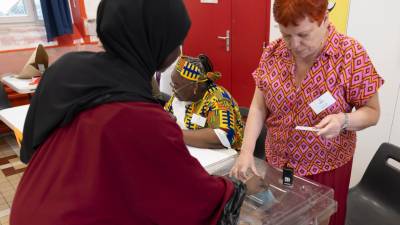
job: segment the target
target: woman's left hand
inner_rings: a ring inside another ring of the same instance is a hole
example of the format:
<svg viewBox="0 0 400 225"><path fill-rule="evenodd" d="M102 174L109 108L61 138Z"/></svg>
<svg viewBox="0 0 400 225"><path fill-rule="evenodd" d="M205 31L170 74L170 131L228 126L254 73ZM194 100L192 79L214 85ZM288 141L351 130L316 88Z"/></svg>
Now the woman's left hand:
<svg viewBox="0 0 400 225"><path fill-rule="evenodd" d="M340 133L345 120L345 116L344 113L339 113L337 114L332 114L327 116L318 123L315 127L320 130L316 133L320 136L322 136L329 139L337 137Z"/></svg>

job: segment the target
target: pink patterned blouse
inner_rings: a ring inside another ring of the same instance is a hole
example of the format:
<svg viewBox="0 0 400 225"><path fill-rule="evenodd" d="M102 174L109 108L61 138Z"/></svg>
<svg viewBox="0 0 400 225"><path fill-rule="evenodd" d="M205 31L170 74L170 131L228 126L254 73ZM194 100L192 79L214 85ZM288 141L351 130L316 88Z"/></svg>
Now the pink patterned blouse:
<svg viewBox="0 0 400 225"><path fill-rule="evenodd" d="M299 88L294 85L294 78L295 62L284 41L280 39L272 43L264 50L258 67L253 74L256 85L263 93L268 112L266 123L268 129L265 147L268 162L276 167L282 168L286 163L295 170L295 174L302 176L317 174L326 171L334 170L350 161L354 154L356 142L356 133L352 131L343 131L337 138L329 139L319 136L315 132L295 130L296 125L307 126L316 126L326 115L342 112L351 112L354 107L362 107L376 93L384 81L377 73L365 49L355 40L337 32L333 25L329 25L329 36L322 52L312 67L307 73ZM326 92L330 92L336 100L334 104L317 114L308 105Z"/></svg>

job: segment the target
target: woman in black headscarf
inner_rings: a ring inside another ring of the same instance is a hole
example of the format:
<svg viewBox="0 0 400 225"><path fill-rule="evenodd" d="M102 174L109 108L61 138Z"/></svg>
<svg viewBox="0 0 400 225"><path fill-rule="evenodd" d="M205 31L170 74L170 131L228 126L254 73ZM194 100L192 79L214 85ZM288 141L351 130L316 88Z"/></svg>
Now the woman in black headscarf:
<svg viewBox="0 0 400 225"><path fill-rule="evenodd" d="M162 71L174 61L180 53L179 46L183 41L190 26L190 22L182 0L102 0L98 10L97 32L106 52L98 53L78 52L65 55L51 66L45 73L32 101L25 124L20 158L29 165L20 182L12 207L10 221L12 225L40 225L77 224L93 225L118 224L216 224L228 204L238 208L237 185L224 178L209 176L196 159L191 157L184 144L181 130L163 109L152 97L150 79L156 70Z"/></svg>

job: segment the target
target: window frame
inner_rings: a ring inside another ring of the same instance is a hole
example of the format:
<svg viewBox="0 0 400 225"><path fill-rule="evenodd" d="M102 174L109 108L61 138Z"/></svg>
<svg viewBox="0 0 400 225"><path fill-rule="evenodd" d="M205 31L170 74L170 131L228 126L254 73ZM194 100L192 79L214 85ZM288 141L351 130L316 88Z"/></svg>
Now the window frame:
<svg viewBox="0 0 400 225"><path fill-rule="evenodd" d="M4 17L0 17L0 26L3 25L10 24L29 23L42 23L43 25L43 21L38 19L38 17L35 6L35 0L23 0L27 12L27 16L20 16Z"/></svg>

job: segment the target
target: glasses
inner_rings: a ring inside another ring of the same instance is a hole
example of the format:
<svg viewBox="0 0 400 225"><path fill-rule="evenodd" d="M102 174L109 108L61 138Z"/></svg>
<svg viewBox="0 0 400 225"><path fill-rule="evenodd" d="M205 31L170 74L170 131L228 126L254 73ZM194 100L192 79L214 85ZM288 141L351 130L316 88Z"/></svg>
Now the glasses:
<svg viewBox="0 0 400 225"><path fill-rule="evenodd" d="M194 83L188 83L178 88L176 88L173 82L170 82L170 87L171 85L172 91L173 93L177 93L181 91L187 87L188 87Z"/></svg>

